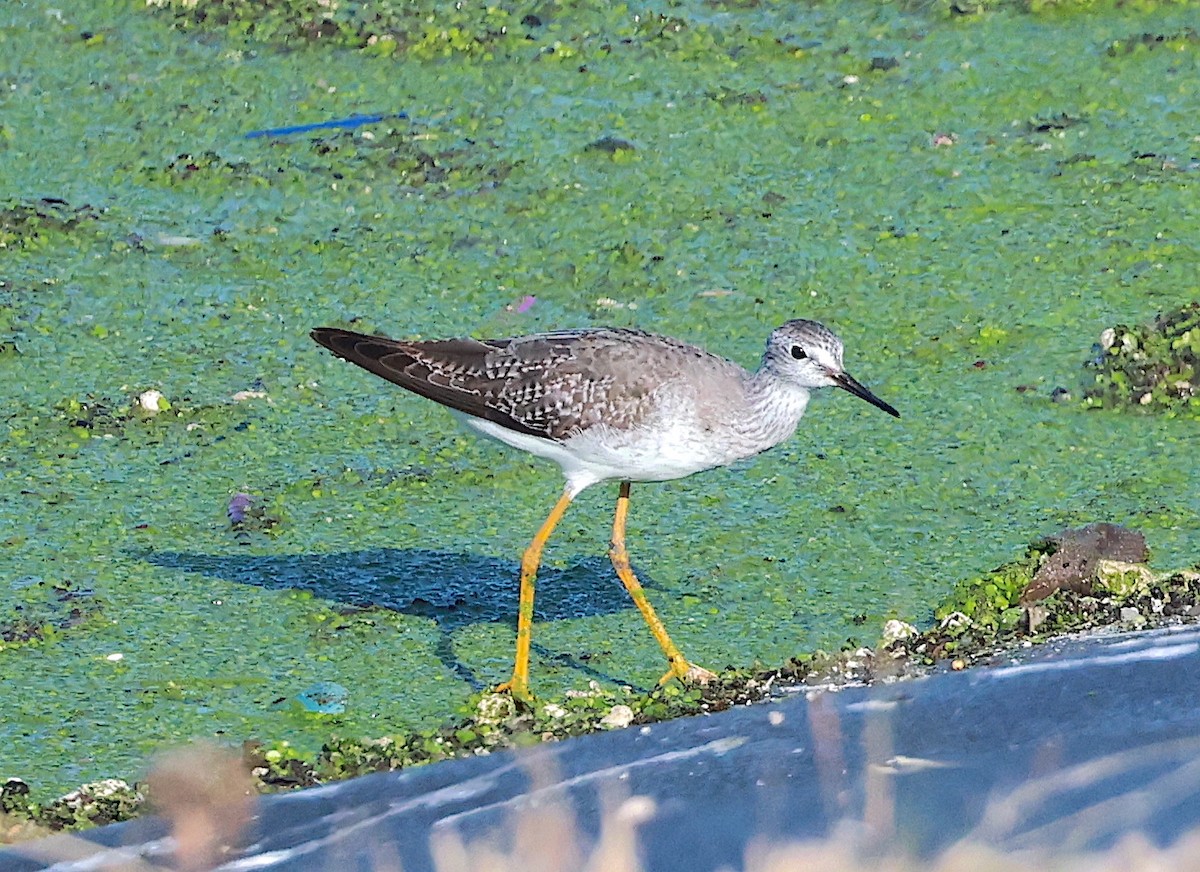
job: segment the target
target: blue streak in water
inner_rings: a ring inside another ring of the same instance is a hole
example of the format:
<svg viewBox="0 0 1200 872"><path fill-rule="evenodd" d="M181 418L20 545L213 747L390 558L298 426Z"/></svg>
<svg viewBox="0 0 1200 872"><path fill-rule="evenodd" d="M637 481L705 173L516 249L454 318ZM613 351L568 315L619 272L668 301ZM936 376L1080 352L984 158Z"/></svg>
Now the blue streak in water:
<svg viewBox="0 0 1200 872"><path fill-rule="evenodd" d="M315 130L339 128L352 128L381 121L387 119L408 119L407 113L399 112L397 113L361 115L308 124L258 130L252 131L245 134L245 138L277 137L307 132Z"/></svg>

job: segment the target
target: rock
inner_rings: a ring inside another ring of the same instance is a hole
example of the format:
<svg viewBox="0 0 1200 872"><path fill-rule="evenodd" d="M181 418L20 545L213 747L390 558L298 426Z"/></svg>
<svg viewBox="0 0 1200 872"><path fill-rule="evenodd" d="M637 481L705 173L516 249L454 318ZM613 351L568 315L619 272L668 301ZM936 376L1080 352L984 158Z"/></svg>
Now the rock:
<svg viewBox="0 0 1200 872"><path fill-rule="evenodd" d="M1078 528L1065 530L1048 538L1047 543L1055 549L1045 557L1020 598L1020 603L1024 605L1044 599L1059 590L1068 590L1085 595L1092 595L1099 561L1104 560L1119 561L1123 563L1144 563L1149 555L1143 535L1118 525L1109 523L1097 523Z"/></svg>
<svg viewBox="0 0 1200 872"><path fill-rule="evenodd" d="M634 713L630 706L619 704L614 706L600 721L601 726L610 729L618 729L626 727L630 725L634 718Z"/></svg>
<svg viewBox="0 0 1200 872"><path fill-rule="evenodd" d="M883 629L881 640L881 647L885 647L901 641L919 636L919 631L912 625L896 619L891 619L886 622Z"/></svg>
<svg viewBox="0 0 1200 872"><path fill-rule="evenodd" d="M27 783L20 778L9 777L0 789L0 813L9 814L16 812L27 812L28 798L31 791Z"/></svg>
<svg viewBox="0 0 1200 872"><path fill-rule="evenodd" d="M165 396L159 391L155 389L150 389L140 394L138 398L138 405L142 411L153 415L170 408L170 404L166 400Z"/></svg>
<svg viewBox="0 0 1200 872"><path fill-rule="evenodd" d="M939 628L945 630L954 630L969 626L972 622L971 617L960 611L954 611L944 617L939 624Z"/></svg>
<svg viewBox="0 0 1200 872"><path fill-rule="evenodd" d="M1145 564L1103 559L1097 562L1096 575L1097 587L1115 596L1126 598L1138 595L1149 594L1156 579L1155 575Z"/></svg>

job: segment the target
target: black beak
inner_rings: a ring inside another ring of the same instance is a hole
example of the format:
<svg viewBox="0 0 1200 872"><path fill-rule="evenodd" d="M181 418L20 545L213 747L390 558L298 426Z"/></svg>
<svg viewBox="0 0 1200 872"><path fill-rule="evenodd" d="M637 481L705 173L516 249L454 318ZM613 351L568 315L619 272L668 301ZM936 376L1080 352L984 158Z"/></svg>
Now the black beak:
<svg viewBox="0 0 1200 872"><path fill-rule="evenodd" d="M847 373L843 372L831 375L838 386L893 416L899 418L900 414L895 408L875 395L867 388Z"/></svg>

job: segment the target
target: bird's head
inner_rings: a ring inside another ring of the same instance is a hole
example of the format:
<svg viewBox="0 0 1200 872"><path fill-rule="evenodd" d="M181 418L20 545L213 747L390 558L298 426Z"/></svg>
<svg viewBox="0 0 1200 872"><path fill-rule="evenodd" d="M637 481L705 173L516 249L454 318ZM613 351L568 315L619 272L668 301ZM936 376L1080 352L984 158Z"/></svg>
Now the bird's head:
<svg viewBox="0 0 1200 872"><path fill-rule="evenodd" d="M815 321L798 319L787 322L773 331L768 340L762 366L770 369L776 376L807 389L826 387L839 387L898 418L900 412L879 398L847 372L843 366L843 343L829 328Z"/></svg>

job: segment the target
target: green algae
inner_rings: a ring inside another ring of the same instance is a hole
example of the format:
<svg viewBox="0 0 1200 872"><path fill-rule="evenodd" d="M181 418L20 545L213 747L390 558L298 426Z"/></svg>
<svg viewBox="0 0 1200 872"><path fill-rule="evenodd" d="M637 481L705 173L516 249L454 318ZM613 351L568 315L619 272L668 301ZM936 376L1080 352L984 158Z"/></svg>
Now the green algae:
<svg viewBox="0 0 1200 872"><path fill-rule="evenodd" d="M50 644L61 638L64 633L93 626L102 619L103 603L95 597L94 591L80 588L68 578L52 582L28 578L19 580L20 592L6 613L0 614L0 651L17 646L45 643Z"/></svg>
<svg viewBox="0 0 1200 872"><path fill-rule="evenodd" d="M894 620L871 649L850 643L837 652L816 651L794 657L778 668L729 669L700 688L669 684L645 693L624 685L602 687L593 680L587 690L568 691L563 698L523 703L504 693L477 693L457 708L457 717L430 729L370 738L333 735L313 754L284 741L243 743L242 762L261 793L309 787L375 772L391 771L630 726L723 711L733 706L770 700L799 686L828 687L921 674L931 668L959 669L1009 656L1015 650L1065 633L1174 624L1200 617L1200 568L1158 574L1145 565L1099 561L1083 589L1060 589L1034 603L1027 601L1038 571L1055 552L1057 539L1031 542L1024 555L978 577L961 581L935 611L935 624L923 632ZM115 780L85 785L45 805L31 799L28 784L12 778L0 792L0 810L14 820L32 822L37 828L25 836L136 818L156 796L143 784L132 786Z"/></svg>
<svg viewBox="0 0 1200 872"><path fill-rule="evenodd" d="M65 201L55 198L42 198L35 201L12 202L0 207L0 249L15 248L39 248L51 245L57 236L64 236L86 230L92 222L99 220L99 211L88 205L72 206Z"/></svg>
<svg viewBox="0 0 1200 872"><path fill-rule="evenodd" d="M779 668L729 669L699 688L669 684L645 693L625 685L603 687L593 680L587 690L572 690L560 699L522 703L506 693L476 693L457 709L457 717L431 729L366 738L334 734L313 754L286 741L242 743L242 762L260 792L286 791L354 777L559 740L604 730L723 711L733 706L765 701L801 686L828 687L921 674L929 668L963 669L1063 633L1179 623L1200 617L1200 568L1155 574L1147 565L1098 560L1083 587L1057 590L1035 603L1027 601L1039 571L1059 546L1085 529L1029 544L1024 555L978 577L961 581L935 611L935 624L923 632L893 619L871 649L849 642L838 652L816 651L794 657ZM24 836L132 819L156 796L142 784L132 786L116 780L85 785L47 804L35 801L26 782L11 778L0 793L0 811L14 820L31 822L38 828ZM341 713L346 689L336 685L337 706L326 711ZM1120 530L1124 538L1141 538Z"/></svg>
<svg viewBox="0 0 1200 872"><path fill-rule="evenodd" d="M30 626L57 625L71 614L49 591L66 582L94 592L98 617L0 652L7 708L0 761L44 797L108 775L130 776L155 749L197 736L289 742L308 761L330 737L437 731L471 694L504 679L511 667L516 558L558 493L557 472L465 437L442 412L325 358L306 338L314 323L341 323L397 335L498 335L594 323L630 324L688 338L752 366L772 325L796 315L826 319L847 340L847 365L906 416L882 421L843 397L818 397L795 439L750 465L634 491L629 547L652 600L684 652L709 668L783 662L800 651L839 650L893 614L925 620L955 580L1002 562L1036 532L1105 517L1145 529L1158 558L1177 566L1193 560L1200 505L1193 470L1194 420L1088 411L1053 402L1105 325L1138 322L1191 300L1198 270L1193 147L1197 56L1189 10L1098 7L1086 14L1029 16L1004 8L966 19L886 4L675 5L638 20L607 7L549 13L541 26L431 60L334 39L245 41L235 27L178 27L177 12L110 0L80 10L31 1L0 10L3 203L92 205L96 217L31 233L3 251L0 340L5 398L0 460L0 614L38 608ZM534 690L551 700L588 683L647 689L662 672L659 652L604 561L613 493L586 491L549 545L535 634ZM248 140L250 130L396 110L410 115L351 130ZM315 713L291 702L323 680L352 689L343 714ZM254 496L263 524L237 530L227 511L236 493ZM168 397L170 410L142 417L135 400L151 388Z"/></svg>
<svg viewBox="0 0 1200 872"><path fill-rule="evenodd" d="M389 55L401 50L422 59L454 54L476 55L486 52L490 46L513 32L541 26L540 18L500 4L418 4L385 0L365 6L357 3L324 3L313 0L289 0L267 3L248 0L217 0L213 2L192 2L188 0L154 0L146 6L171 16L177 27L219 29L234 37L243 36L263 42L319 41L352 48L370 47L372 54ZM545 12L557 11L561 4L553 3L545 6Z"/></svg>
<svg viewBox="0 0 1200 872"><path fill-rule="evenodd" d="M728 16L716 27L711 10L680 3L670 4L670 12L597 2L548 2L531 11L524 4L494 3L423 3L382 1L369 4L294 0L266 3L238 0L153 0L146 7L170 18L175 26L188 30L215 30L231 36L279 45L318 41L360 50L375 57L403 56L424 61L462 56L484 61L519 53L550 61L579 61L598 52L631 51L663 52L676 57L698 58L716 51L743 50L749 46L781 53L800 50L762 24L785 10L767 6L754 16Z"/></svg>
<svg viewBox="0 0 1200 872"><path fill-rule="evenodd" d="M1200 420L1200 303L1194 302L1179 309L1159 314L1152 323L1133 327L1119 324L1102 332L1096 359L1090 362L1091 378L1084 389L1084 405L1090 408L1120 408L1177 414Z"/></svg>

